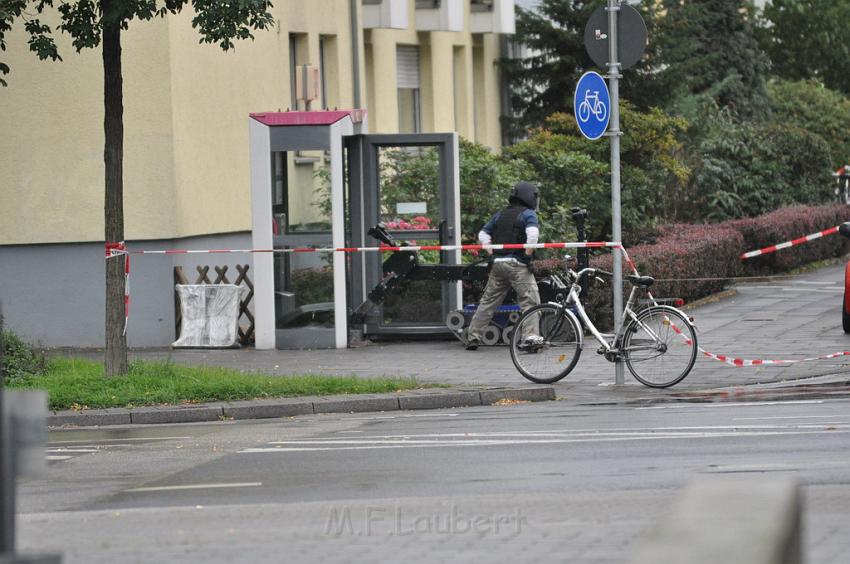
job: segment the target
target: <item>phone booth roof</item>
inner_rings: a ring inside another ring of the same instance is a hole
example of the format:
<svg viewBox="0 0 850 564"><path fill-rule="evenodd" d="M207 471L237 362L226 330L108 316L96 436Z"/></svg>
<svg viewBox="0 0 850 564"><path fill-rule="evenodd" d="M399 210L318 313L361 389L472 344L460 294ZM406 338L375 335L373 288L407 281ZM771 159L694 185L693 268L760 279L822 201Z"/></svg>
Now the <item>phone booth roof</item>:
<svg viewBox="0 0 850 564"><path fill-rule="evenodd" d="M366 111L362 109L353 109L351 110L298 111L276 112L261 112L249 114L251 118L267 126L327 126L335 123L346 117L350 118L352 123L363 123Z"/></svg>
<svg viewBox="0 0 850 564"><path fill-rule="evenodd" d="M274 247L272 193L274 182L270 160L274 152L303 151L324 151L328 162L331 204L331 246L345 247L344 150L343 137L365 133L367 128L366 111L362 109L344 110L264 112L249 113L249 126L251 169L252 244L254 249L270 249ZM254 278L255 343L256 349L272 349L276 347L276 319L273 256L269 253L260 253L253 256ZM346 268L345 257L340 253L332 253L334 285L334 327L330 336L336 348L346 348L348 335L347 325Z"/></svg>

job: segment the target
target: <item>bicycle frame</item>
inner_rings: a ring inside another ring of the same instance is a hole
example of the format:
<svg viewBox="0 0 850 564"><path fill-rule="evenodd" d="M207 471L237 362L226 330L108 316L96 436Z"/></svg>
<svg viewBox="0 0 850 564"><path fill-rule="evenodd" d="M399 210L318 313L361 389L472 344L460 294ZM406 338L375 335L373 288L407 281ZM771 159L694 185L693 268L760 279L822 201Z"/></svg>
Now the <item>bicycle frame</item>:
<svg viewBox="0 0 850 564"><path fill-rule="evenodd" d="M560 304L565 308L569 305L574 305L578 313L578 317L591 333L594 338L603 348L605 353L616 353L619 349L627 325L630 319L640 323L637 319L637 315L633 309L638 290L638 286L633 286L623 311L622 322L615 333L611 334L612 338L610 342L606 339L606 335L601 333L589 318L580 299L581 286L580 282L583 276L595 270L588 268L576 273L570 269L570 275L573 279L570 284L570 289L567 297ZM644 324L640 324L654 339L660 339L651 329ZM581 343L582 349L584 344L582 339Z"/></svg>
<svg viewBox="0 0 850 564"><path fill-rule="evenodd" d="M647 290L655 280L650 276L626 276L632 287L623 310L623 320L611 334L600 332L591 320L581 300L581 290L587 278L601 276L613 278L614 274L597 268L586 267L576 272L567 267L567 279L557 274L552 274L557 297L548 303L528 309L520 318L511 339L511 359L521 375L536 383L552 384L563 378L573 370L584 349L584 335L587 330L600 346L595 352L610 362L623 361L637 381L652 388L665 388L674 385L687 376L696 361L698 349L696 331L692 320L683 312L675 307L661 303L669 300L656 298ZM646 293L647 300L637 299L641 293Z"/></svg>

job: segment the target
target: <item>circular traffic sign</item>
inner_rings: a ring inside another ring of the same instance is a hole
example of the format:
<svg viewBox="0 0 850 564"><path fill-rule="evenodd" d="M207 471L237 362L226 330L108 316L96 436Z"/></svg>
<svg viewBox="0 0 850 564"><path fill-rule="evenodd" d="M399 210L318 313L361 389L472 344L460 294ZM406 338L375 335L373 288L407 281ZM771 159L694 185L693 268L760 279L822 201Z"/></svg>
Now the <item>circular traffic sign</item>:
<svg viewBox="0 0 850 564"><path fill-rule="evenodd" d="M617 28L618 60L621 70L628 69L640 60L647 46L647 28L641 15L634 7L621 3L617 18ZM589 55L596 65L607 70L607 65L609 61L608 20L608 12L603 6L593 12L588 21L584 33L584 44Z"/></svg>
<svg viewBox="0 0 850 564"><path fill-rule="evenodd" d="M611 102L607 85L602 77L596 72L588 71L579 79L574 96L574 113L579 129L584 136L591 140L599 139L606 131L609 123Z"/></svg>

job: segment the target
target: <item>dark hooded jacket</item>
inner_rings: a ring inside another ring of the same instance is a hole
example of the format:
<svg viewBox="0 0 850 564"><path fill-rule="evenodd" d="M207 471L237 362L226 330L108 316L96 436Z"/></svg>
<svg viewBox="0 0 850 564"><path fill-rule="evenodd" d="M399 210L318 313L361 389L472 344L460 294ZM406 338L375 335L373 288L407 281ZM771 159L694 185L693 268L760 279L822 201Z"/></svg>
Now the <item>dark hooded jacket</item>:
<svg viewBox="0 0 850 564"><path fill-rule="evenodd" d="M483 227L483 231L491 235L493 244L523 244L527 241L526 228L530 226L539 226L536 210L539 199L538 190L533 184L526 182L519 182L513 188L509 197L509 204L505 209L498 213ZM528 265L532 257L526 254L524 249L505 249L493 251L495 256L511 256Z"/></svg>

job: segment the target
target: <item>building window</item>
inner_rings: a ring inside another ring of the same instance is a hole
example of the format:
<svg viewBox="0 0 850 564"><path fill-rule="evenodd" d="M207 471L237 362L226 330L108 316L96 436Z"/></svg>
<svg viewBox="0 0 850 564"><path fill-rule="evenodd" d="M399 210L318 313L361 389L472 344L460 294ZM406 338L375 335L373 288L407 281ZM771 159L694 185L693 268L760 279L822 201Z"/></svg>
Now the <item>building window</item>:
<svg viewBox="0 0 850 564"><path fill-rule="evenodd" d="M399 120L399 133L415 133L421 131L420 99L420 59L418 46L401 45L397 47L397 83Z"/></svg>
<svg viewBox="0 0 850 564"><path fill-rule="evenodd" d="M326 109L340 107L340 72L338 42L336 35L321 35L319 39L320 96L321 108Z"/></svg>
<svg viewBox="0 0 850 564"><path fill-rule="evenodd" d="M300 94L297 90L297 75L300 65L308 64L309 58L306 34L289 34L289 65L291 104L291 110L307 109L305 108L299 108L298 99Z"/></svg>
<svg viewBox="0 0 850 564"><path fill-rule="evenodd" d="M328 38L325 36L320 36L319 43L319 57L320 79L320 97L319 101L321 109L328 109L327 82L327 46Z"/></svg>
<svg viewBox="0 0 850 564"><path fill-rule="evenodd" d="M484 52L482 47L474 46L472 52L473 78L473 128L475 141L482 143L486 143L486 136L485 132L486 122L486 105L484 88L483 87L485 78L484 69Z"/></svg>

